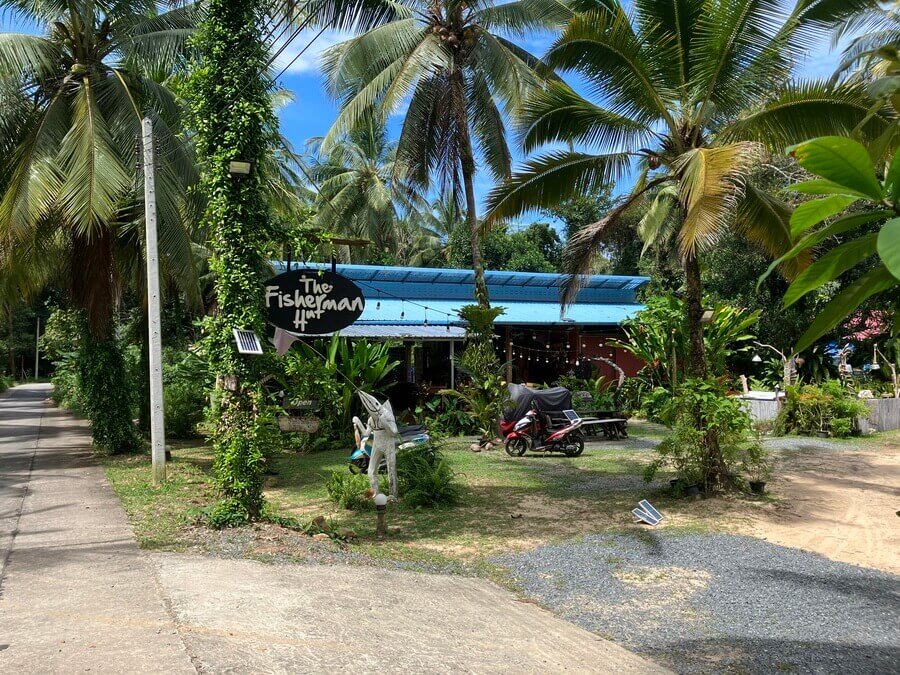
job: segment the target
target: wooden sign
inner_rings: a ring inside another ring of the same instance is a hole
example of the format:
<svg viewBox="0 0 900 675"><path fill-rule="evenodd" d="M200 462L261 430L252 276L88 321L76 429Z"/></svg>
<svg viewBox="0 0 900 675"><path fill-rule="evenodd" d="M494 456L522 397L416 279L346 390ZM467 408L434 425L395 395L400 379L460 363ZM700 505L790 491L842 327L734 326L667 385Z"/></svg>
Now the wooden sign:
<svg viewBox="0 0 900 675"><path fill-rule="evenodd" d="M295 269L276 276L265 283L265 298L268 322L293 334L323 334L336 332L354 323L364 311L365 300L361 291L352 281L334 272L311 269Z"/></svg>

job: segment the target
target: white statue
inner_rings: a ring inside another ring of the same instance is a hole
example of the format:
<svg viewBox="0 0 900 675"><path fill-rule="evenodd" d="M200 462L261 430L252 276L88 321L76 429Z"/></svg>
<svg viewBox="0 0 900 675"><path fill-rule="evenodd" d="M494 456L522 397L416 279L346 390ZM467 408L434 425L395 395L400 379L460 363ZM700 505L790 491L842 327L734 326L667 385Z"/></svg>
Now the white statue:
<svg viewBox="0 0 900 675"><path fill-rule="evenodd" d="M370 415L364 430L355 424L358 420L354 419L354 424L362 437L372 434L372 452L369 460L368 473L371 488L374 494L379 494L378 481L378 469L384 457L386 461L388 471L390 494L394 499L398 499L398 483L396 462L398 429L392 408L389 401L381 403L373 396L360 390L358 394L366 410Z"/></svg>

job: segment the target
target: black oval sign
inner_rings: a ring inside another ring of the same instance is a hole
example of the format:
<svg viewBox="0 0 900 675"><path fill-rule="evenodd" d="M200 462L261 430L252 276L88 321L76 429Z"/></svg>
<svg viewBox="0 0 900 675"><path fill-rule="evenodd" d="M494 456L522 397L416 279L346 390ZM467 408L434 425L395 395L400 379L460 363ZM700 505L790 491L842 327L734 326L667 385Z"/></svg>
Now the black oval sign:
<svg viewBox="0 0 900 675"><path fill-rule="evenodd" d="M265 296L268 322L292 333L303 334L320 334L338 331L354 323L363 312L365 301L361 291L352 281L334 272L309 269L295 269L272 278L265 283Z"/></svg>

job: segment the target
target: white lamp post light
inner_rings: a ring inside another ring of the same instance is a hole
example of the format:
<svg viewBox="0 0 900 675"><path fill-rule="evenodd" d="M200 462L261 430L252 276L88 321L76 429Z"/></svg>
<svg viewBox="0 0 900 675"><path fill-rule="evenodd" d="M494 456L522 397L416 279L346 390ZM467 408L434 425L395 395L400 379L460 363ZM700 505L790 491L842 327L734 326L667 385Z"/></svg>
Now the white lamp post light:
<svg viewBox="0 0 900 675"><path fill-rule="evenodd" d="M374 496L374 502L376 506L377 520L376 535L378 539L382 539L385 537L386 529L386 507L388 500L386 495L382 493L379 493Z"/></svg>

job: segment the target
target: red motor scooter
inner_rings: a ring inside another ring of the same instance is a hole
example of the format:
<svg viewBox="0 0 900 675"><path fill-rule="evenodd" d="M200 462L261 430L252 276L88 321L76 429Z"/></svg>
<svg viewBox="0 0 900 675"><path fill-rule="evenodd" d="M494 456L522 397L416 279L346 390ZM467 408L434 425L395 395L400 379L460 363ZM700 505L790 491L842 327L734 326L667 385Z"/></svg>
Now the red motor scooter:
<svg viewBox="0 0 900 675"><path fill-rule="evenodd" d="M570 457L576 457L582 454L584 447L584 438L580 430L582 419L575 419L567 426L554 430L548 416L540 410L537 402L533 400L529 409L525 416L516 422L501 422L500 427L505 436L505 450L509 456L519 457L529 450L545 452L561 452Z"/></svg>

